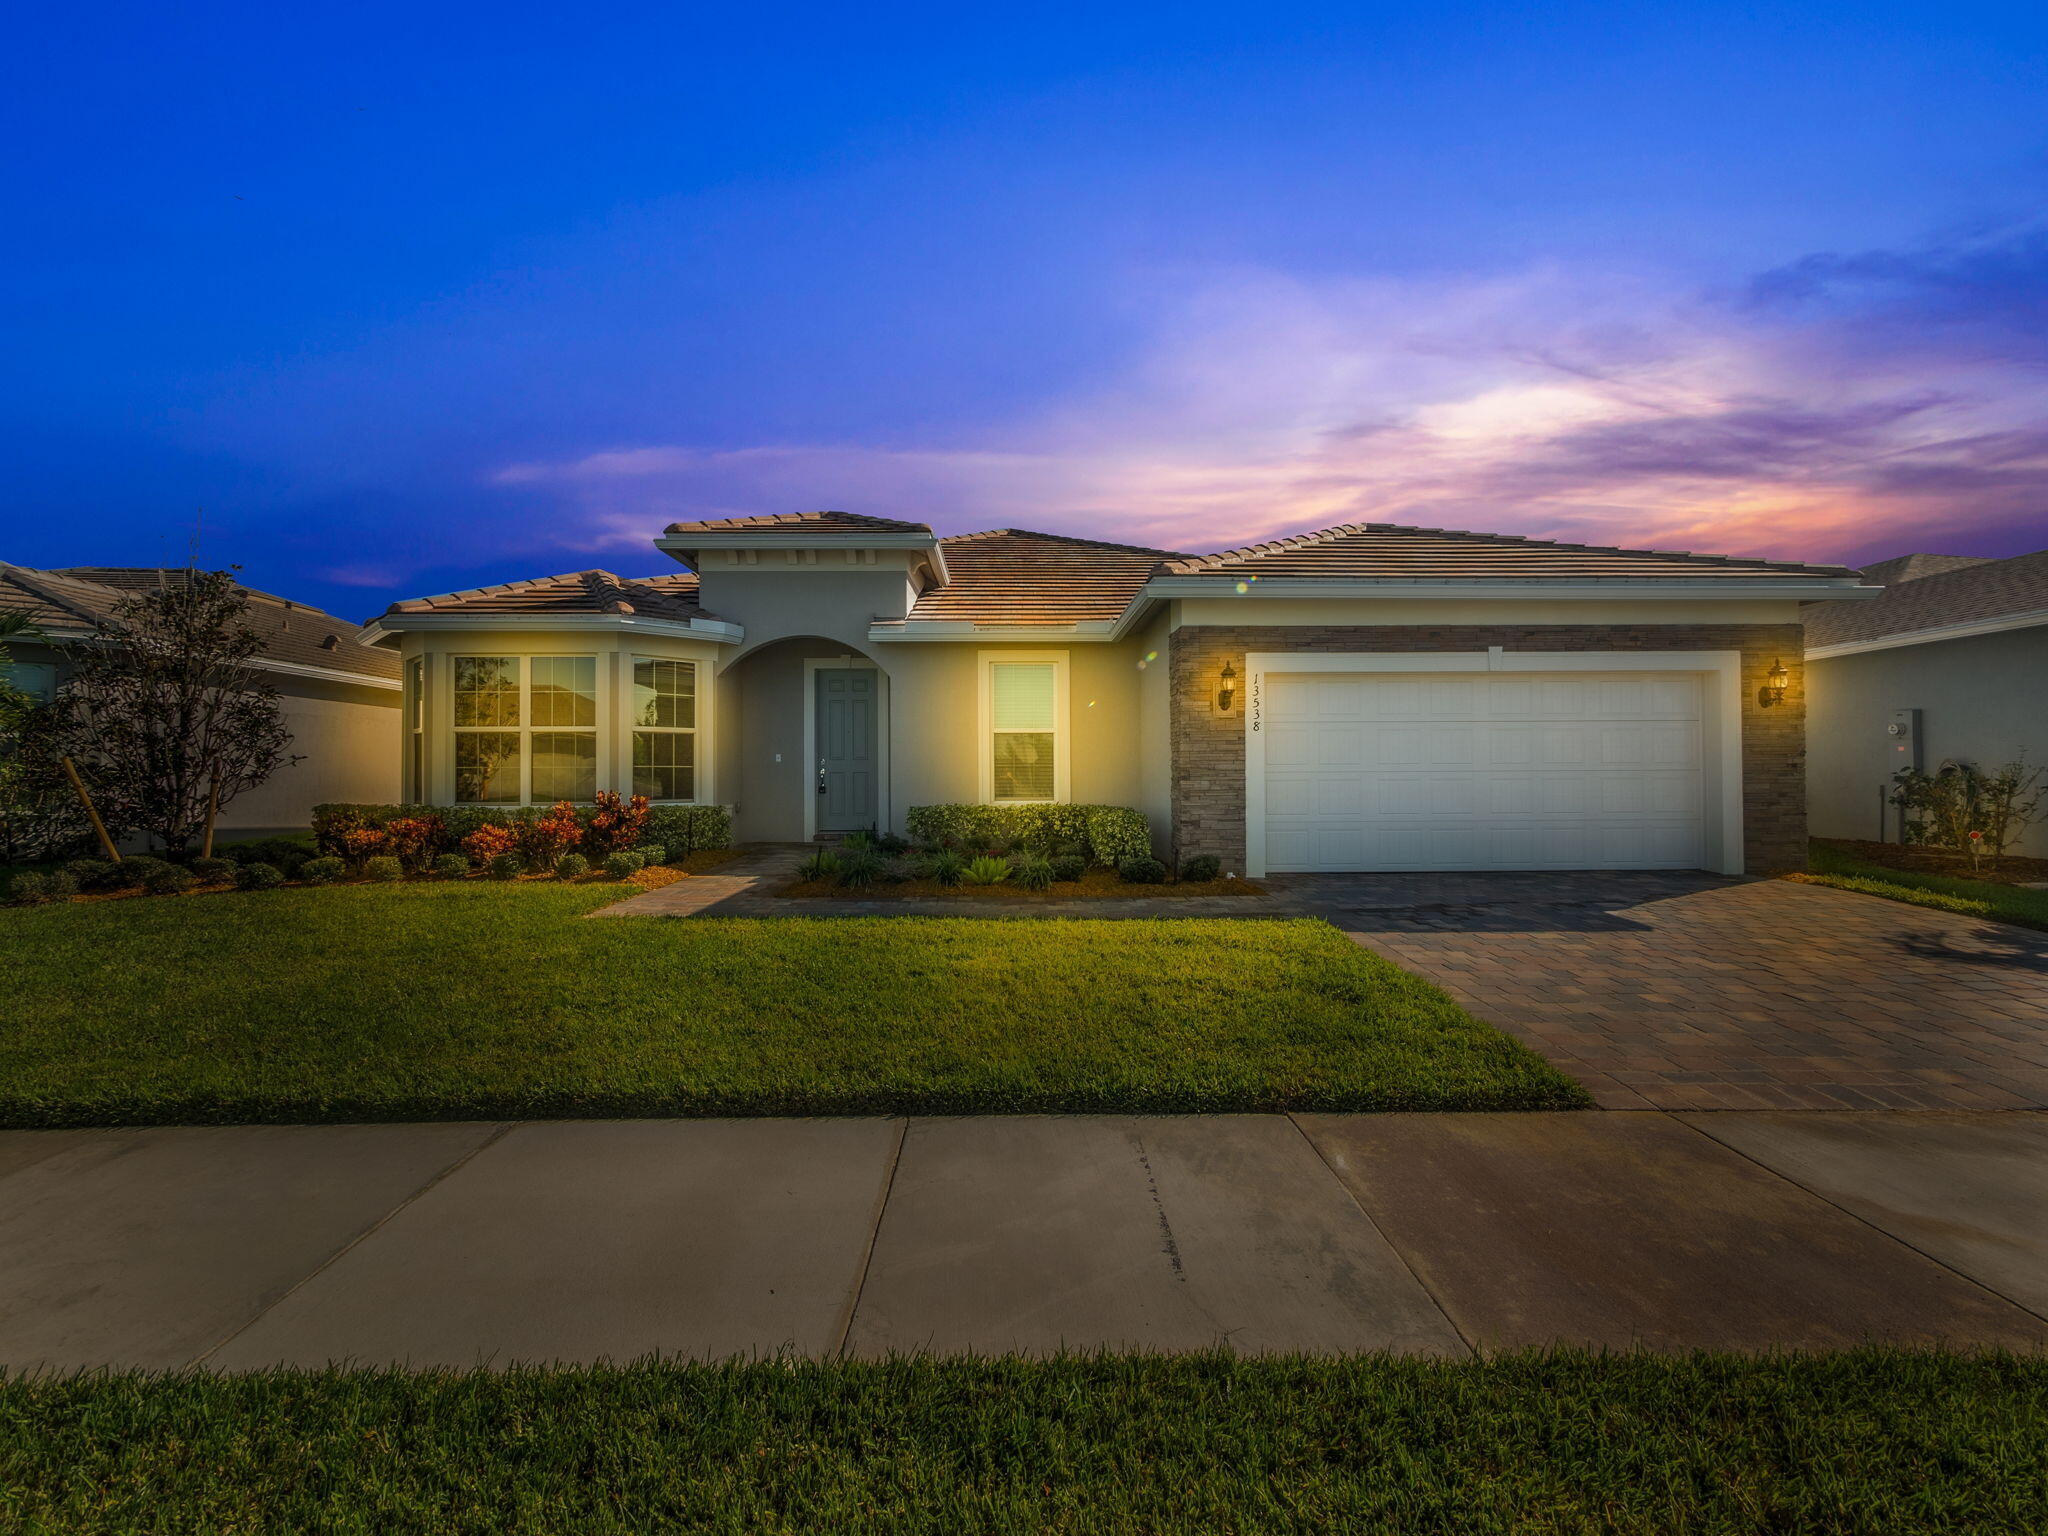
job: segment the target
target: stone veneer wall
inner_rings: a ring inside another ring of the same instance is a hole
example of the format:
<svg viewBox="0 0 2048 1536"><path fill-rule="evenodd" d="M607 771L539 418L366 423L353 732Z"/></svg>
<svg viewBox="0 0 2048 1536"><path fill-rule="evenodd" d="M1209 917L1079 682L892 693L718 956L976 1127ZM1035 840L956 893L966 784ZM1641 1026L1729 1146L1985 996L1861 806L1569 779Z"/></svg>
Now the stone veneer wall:
<svg viewBox="0 0 2048 1536"><path fill-rule="evenodd" d="M1207 852L1219 856L1227 868L1242 869L1245 855L1245 657L1248 652L1482 652L1490 648L1544 652L1737 650L1741 653L1745 852L1748 873L1759 874L1806 867L1804 634L1800 625L1676 625L1383 626L1193 626L1176 629L1169 639L1172 694L1172 808L1176 859ZM1783 704L1764 710L1756 698L1773 660L1782 660L1792 680ZM1227 715L1214 707L1219 675L1227 660L1239 673L1239 696Z"/></svg>

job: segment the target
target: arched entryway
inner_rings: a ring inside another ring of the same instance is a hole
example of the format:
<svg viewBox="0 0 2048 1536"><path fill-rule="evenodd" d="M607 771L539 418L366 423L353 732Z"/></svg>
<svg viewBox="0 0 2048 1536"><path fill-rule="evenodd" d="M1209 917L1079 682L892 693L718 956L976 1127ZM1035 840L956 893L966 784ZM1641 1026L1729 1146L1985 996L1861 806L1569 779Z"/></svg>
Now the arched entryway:
<svg viewBox="0 0 2048 1536"><path fill-rule="evenodd" d="M793 636L764 644L733 659L720 672L720 695L725 718L739 723L725 738L733 747L725 782L735 786L737 836L749 842L808 842L816 836L890 825L895 809L890 805L888 675L875 658L845 642L821 636Z"/></svg>

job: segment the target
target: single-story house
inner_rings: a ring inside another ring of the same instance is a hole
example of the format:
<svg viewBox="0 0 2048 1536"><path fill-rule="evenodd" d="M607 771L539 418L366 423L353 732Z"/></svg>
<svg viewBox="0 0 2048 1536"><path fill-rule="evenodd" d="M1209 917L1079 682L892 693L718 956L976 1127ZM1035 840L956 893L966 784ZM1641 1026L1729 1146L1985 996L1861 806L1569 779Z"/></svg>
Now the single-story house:
<svg viewBox="0 0 2048 1536"><path fill-rule="evenodd" d="M2048 549L2001 560L1914 553L1864 568L1863 576L1886 589L1876 601L1819 604L1807 612L1806 645L1813 743L1809 771L1809 813L1816 836L1897 839L1897 813L1885 806L1891 775L1903 766L1932 771L1946 760L1967 761L1989 771L2021 758L2038 767L2048 766ZM2031 828L2015 851L2048 857L2048 826Z"/></svg>
<svg viewBox="0 0 2048 1536"><path fill-rule="evenodd" d="M276 687L299 762L284 767L268 782L233 799L220 813L219 832L234 837L264 836L308 827L314 805L328 801L391 801L397 797L400 776L396 748L401 662L388 649L367 644L358 625L301 603L244 587L250 602L249 621L265 643L255 663ZM186 579L182 569L82 567L47 571L0 563L0 611L25 612L51 643L9 641L8 681L31 696L50 698L65 677L65 648L95 643L116 604L140 591Z"/></svg>
<svg viewBox="0 0 2048 1536"><path fill-rule="evenodd" d="M798 841L864 827L900 830L909 806L943 802L1096 802L1142 807L1163 853L1217 855L1236 872L1684 867L1758 872L1805 864L1804 605L1876 595L1856 571L1838 568L1360 523L1207 555L1007 529L941 539L926 524L835 511L673 523L654 543L685 569L636 580L588 570L393 604L364 634L398 652L406 694L398 759L405 799L517 805L586 798L599 788L734 807L742 840Z"/></svg>

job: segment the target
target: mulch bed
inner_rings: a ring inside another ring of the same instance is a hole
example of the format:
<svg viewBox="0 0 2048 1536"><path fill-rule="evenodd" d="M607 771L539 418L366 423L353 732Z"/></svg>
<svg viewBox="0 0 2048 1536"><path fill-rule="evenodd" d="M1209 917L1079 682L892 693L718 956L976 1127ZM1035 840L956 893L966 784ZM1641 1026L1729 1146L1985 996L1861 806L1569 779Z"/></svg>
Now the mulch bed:
<svg viewBox="0 0 2048 1536"><path fill-rule="evenodd" d="M924 880L881 882L859 889L842 886L835 880L798 881L776 890L774 896L802 899L1009 901L1026 903L1071 900L1115 900L1265 895L1265 887L1244 879L1225 878L1204 882L1172 882L1148 885L1125 882L1111 869L1090 869L1079 881L1056 882L1043 891L1028 890L1007 882L991 885L944 885Z"/></svg>
<svg viewBox="0 0 2048 1536"><path fill-rule="evenodd" d="M1934 847L1845 839L1817 839L1813 840L1858 861L1894 869L2013 885L2048 881L2048 859L2006 855L1994 864L1988 857L1976 865L1968 855Z"/></svg>

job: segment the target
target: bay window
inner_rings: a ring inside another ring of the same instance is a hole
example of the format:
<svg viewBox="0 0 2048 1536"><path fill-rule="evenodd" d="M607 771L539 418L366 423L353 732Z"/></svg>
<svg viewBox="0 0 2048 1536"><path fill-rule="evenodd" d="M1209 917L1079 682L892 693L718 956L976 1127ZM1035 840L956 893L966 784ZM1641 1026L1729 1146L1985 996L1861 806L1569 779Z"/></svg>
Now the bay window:
<svg viewBox="0 0 2048 1536"><path fill-rule="evenodd" d="M596 785L596 658L592 656L456 656L452 658L455 798L460 803L511 804L592 799Z"/></svg>

